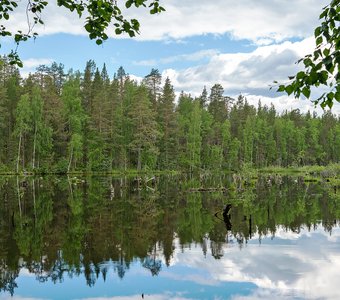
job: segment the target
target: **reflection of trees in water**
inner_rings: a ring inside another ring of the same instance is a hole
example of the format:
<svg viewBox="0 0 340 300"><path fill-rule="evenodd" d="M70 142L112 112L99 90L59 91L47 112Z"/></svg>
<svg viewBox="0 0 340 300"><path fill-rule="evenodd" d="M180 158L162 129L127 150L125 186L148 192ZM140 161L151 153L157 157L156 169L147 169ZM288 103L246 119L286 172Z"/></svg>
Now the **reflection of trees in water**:
<svg viewBox="0 0 340 300"><path fill-rule="evenodd" d="M335 194L332 189L325 189L321 184L305 183L294 178L259 178L257 184L241 181L242 187L227 178L201 178L197 180L191 178L184 180L170 177L165 180L160 178L154 190L143 186L136 189L133 182L111 178L87 179L83 182L76 179L66 180L25 179L25 185L21 184L21 179L1 183L0 196L7 201L0 203L0 263L1 273L0 290L13 293L16 286L15 280L21 268L25 268L40 281L62 282L66 276L84 276L88 285L93 286L100 276L105 280L110 269L122 279L133 262L138 262L150 271L152 275L158 275L162 268L163 261L169 266L175 247L174 236L181 250L198 245L202 248L204 256L210 254L217 259L222 258L226 250L225 245L229 243L237 243L242 247L257 233L260 237L275 236L278 225L287 230L299 232L303 226L311 230L320 224L328 233L339 223L340 213L339 194ZM224 187L207 193L187 192L190 189L211 186ZM223 208L227 204L232 205L227 216L223 216Z"/></svg>
<svg viewBox="0 0 340 300"><path fill-rule="evenodd" d="M156 257L150 257L150 256L143 259L142 266L147 269L149 269L152 275L153 276L158 275L161 269L162 265L162 264L161 260L157 259L154 258Z"/></svg>
<svg viewBox="0 0 340 300"><path fill-rule="evenodd" d="M14 295L14 291L17 287L17 283L15 281L19 274L19 270L12 270L8 267L4 261L0 261L0 292L8 292L12 296Z"/></svg>
<svg viewBox="0 0 340 300"><path fill-rule="evenodd" d="M115 261L114 264L114 271L117 272L118 277L122 279L125 275L127 269L128 271L130 264L130 263L125 261L123 257L121 257L119 261Z"/></svg>

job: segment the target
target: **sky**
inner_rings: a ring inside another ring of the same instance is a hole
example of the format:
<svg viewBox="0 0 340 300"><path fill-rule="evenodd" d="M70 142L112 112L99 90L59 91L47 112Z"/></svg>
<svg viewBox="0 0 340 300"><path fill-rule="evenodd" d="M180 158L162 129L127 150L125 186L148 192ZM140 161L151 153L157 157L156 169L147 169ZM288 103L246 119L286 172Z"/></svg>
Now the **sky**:
<svg viewBox="0 0 340 300"><path fill-rule="evenodd" d="M57 6L54 2L49 3L42 17L46 25L34 28L39 34L38 39L20 44L19 53L24 63L21 73L25 76L41 64L49 64L54 61L65 64L65 70L73 69L83 71L88 60L93 59L100 69L105 62L111 77L121 65L133 79L139 80L148 74L153 67L160 71L164 80L169 77L178 95L182 91L199 96L205 85L208 90L216 83L220 83L224 88L226 96L236 97L241 94L247 97L248 101L256 106L260 99L263 105L273 103L279 112L298 108L303 112L315 109L309 100L298 100L275 91L275 87L269 90L275 79L282 84L287 81L288 76L293 75L301 68L295 61L312 51L314 47L313 32L319 21L318 17L328 0L263 0L259 1L243 0L234 1L230 0L201 1L187 0L161 0L161 4L165 7L166 11L158 15L151 15L143 8L123 10L127 17L136 18L141 22L141 32L137 37L132 39L126 36L115 36L112 29L109 30L110 39L99 46L89 39L84 28L84 19L79 19L77 15ZM16 11L5 24L8 28L25 30L27 26L25 11L25 1L21 1ZM14 46L13 41L1 40L0 54L8 53ZM336 103L332 110L336 114L340 114L340 104ZM318 113L322 113L321 109L317 108Z"/></svg>

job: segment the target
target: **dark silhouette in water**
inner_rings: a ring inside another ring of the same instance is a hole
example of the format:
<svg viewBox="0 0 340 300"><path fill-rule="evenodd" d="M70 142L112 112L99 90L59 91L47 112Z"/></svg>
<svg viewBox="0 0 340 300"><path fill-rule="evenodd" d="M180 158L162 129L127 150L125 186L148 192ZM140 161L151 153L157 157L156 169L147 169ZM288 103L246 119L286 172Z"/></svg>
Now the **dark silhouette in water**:
<svg viewBox="0 0 340 300"><path fill-rule="evenodd" d="M231 216L228 214L232 206L231 204L226 204L223 210L222 216L223 214L223 219L222 219L218 216L219 212L217 212L215 213L215 217L219 219L225 223L227 231L230 230L231 230L232 226L231 221Z"/></svg>
<svg viewBox="0 0 340 300"><path fill-rule="evenodd" d="M230 214L228 214L232 206L231 204L227 204L223 210L223 220L226 226L226 227L227 230L231 230L232 226L231 222L231 218Z"/></svg>
<svg viewBox="0 0 340 300"><path fill-rule="evenodd" d="M227 203L223 209L222 216L223 214L223 220L218 216L219 212L215 213L215 217L216 217L225 223L225 224L227 231L230 231L232 229L232 225L230 211L232 207L232 205ZM245 215L244 214L242 223L248 222L248 225L247 223L249 237L252 238L253 234L252 233L253 228L252 223L252 215L249 215L249 217ZM268 215L269 213L269 208L268 210Z"/></svg>

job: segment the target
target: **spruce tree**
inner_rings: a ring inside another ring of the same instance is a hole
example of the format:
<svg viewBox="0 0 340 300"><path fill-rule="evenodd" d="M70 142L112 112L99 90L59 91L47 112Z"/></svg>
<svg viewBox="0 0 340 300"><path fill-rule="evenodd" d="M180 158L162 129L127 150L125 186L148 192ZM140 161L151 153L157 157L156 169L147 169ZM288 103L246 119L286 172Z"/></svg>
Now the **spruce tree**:
<svg viewBox="0 0 340 300"><path fill-rule="evenodd" d="M175 95L174 90L169 78L167 78L164 85L162 94L159 101L157 118L160 129L162 136L159 142L160 155L159 160L159 167L162 169L169 169L175 167L176 163L176 128L175 101Z"/></svg>

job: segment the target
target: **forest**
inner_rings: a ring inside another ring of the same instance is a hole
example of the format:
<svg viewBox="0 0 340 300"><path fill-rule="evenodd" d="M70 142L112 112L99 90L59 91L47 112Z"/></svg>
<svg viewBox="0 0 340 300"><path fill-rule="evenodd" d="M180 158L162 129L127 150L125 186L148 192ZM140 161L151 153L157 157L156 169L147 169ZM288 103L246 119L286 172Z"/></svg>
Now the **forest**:
<svg viewBox="0 0 340 300"><path fill-rule="evenodd" d="M183 171L187 172L240 170L245 167L260 168L271 166L281 166L325 165L340 162L340 119L330 111L324 111L322 117L310 112L303 114L297 109L278 113L273 104L269 107L258 102L257 108L249 104L245 96L239 95L236 99L226 96L223 87L217 83L209 89L203 86L201 96L195 97L182 91L177 100L174 88L169 78L163 80L159 71L154 69L139 83L131 79L121 66L112 78L109 77L106 65L99 69L93 60L87 62L83 72L70 70L66 73L62 64L42 65L26 78L22 78L17 67L9 64L8 58L0 57L0 172L5 173L52 173L99 172L112 173L116 171L126 172L130 170L145 171Z"/></svg>

